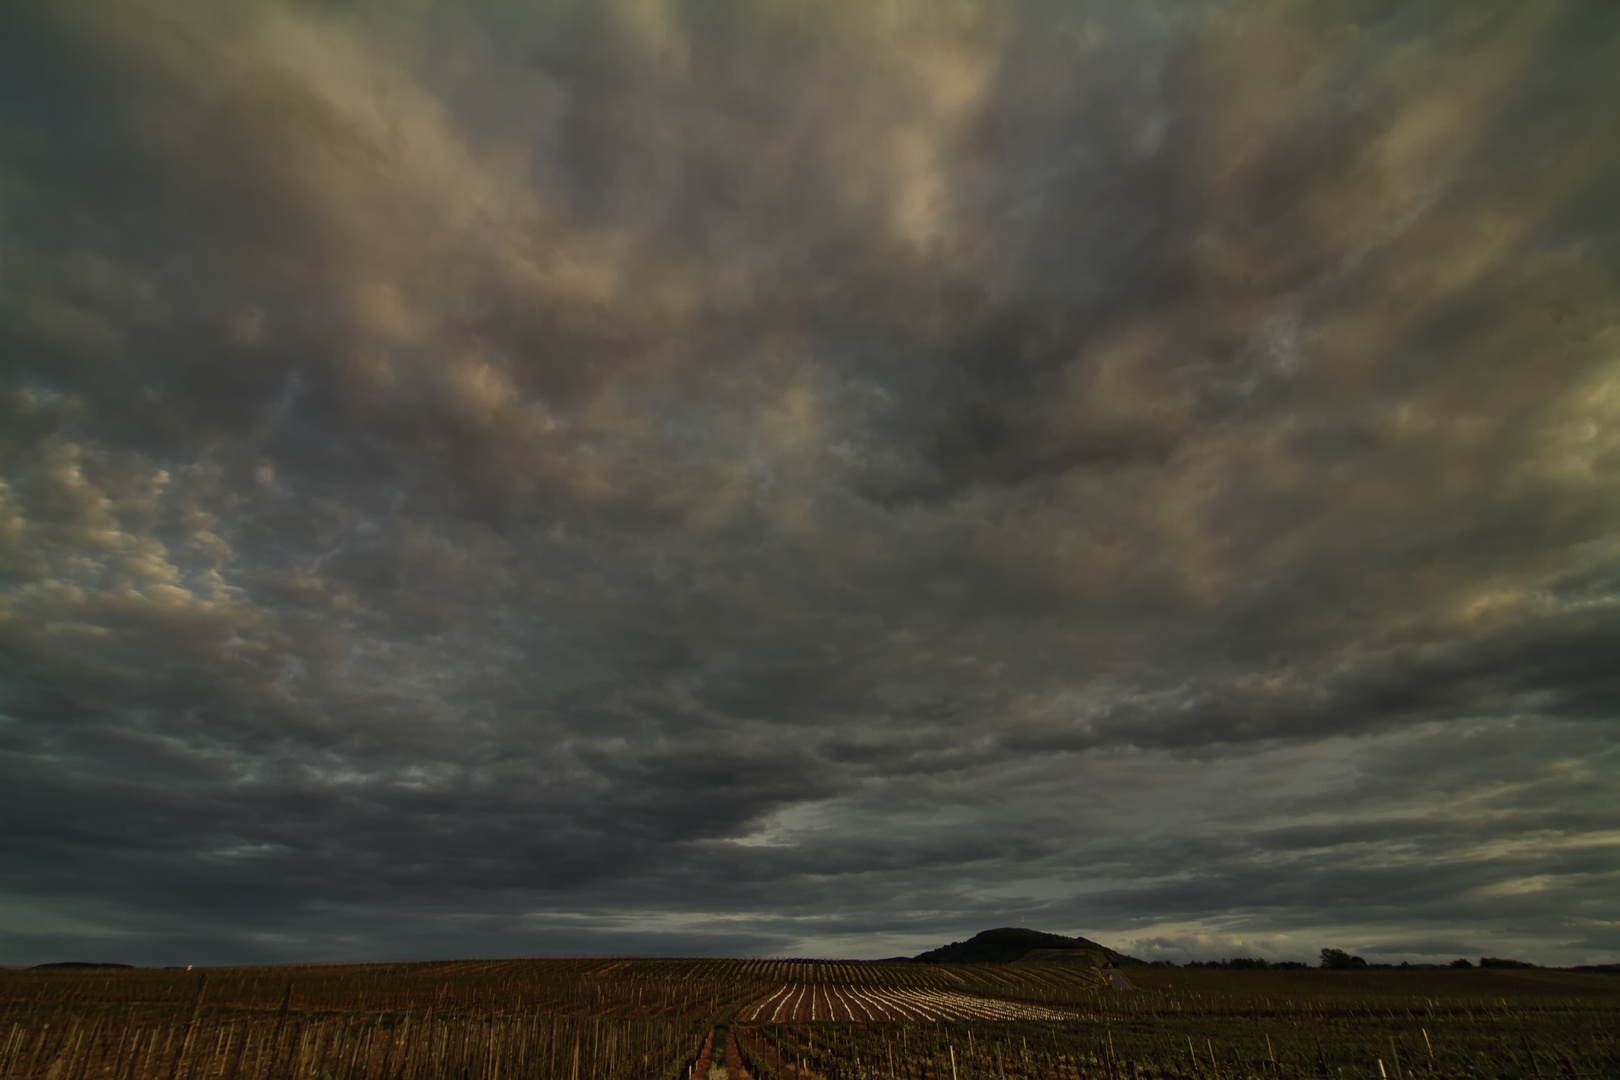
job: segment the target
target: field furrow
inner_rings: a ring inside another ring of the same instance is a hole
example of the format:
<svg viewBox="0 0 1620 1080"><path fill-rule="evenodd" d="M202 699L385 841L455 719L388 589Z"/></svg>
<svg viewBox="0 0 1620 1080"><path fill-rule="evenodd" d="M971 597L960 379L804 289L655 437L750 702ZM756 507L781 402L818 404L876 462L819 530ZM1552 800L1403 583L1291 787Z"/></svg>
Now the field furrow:
<svg viewBox="0 0 1620 1080"><path fill-rule="evenodd" d="M1077 1011L935 988L848 986L832 984L784 985L743 1007L737 1015L747 1022L892 1022L899 1021L1048 1020L1074 1019Z"/></svg>

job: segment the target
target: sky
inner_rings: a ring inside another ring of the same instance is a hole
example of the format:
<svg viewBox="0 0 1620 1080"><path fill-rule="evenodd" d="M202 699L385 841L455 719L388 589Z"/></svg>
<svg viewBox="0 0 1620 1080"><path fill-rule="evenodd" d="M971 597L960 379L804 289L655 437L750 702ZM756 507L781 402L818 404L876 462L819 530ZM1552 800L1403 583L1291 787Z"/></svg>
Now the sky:
<svg viewBox="0 0 1620 1080"><path fill-rule="evenodd" d="M466 3L91 0L0 7L0 964L77 960L159 964L550 955L899 956L1010 924L1085 936L1146 959L1313 959L1324 946L1392 962L1503 955L1548 964L1620 961L1620 7L1612 3L1001 0L474 0Z"/></svg>

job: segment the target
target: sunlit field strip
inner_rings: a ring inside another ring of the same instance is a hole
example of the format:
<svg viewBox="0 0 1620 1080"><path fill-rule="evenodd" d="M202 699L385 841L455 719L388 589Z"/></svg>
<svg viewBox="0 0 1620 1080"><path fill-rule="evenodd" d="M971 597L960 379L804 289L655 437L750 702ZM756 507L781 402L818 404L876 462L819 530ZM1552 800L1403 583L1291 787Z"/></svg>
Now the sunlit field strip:
<svg viewBox="0 0 1620 1080"><path fill-rule="evenodd" d="M739 1011L738 1019L749 1022L867 1022L983 1020L1065 1020L1077 1018L1077 1012L935 988L847 986L834 984L799 985L785 985Z"/></svg>
<svg viewBox="0 0 1620 1080"><path fill-rule="evenodd" d="M793 988L786 984L764 1001L755 1005L746 1019L757 1021L764 1010L768 1008L773 1008L772 1014L768 1019L772 1022L777 1022L780 1018L781 1005L791 995Z"/></svg>

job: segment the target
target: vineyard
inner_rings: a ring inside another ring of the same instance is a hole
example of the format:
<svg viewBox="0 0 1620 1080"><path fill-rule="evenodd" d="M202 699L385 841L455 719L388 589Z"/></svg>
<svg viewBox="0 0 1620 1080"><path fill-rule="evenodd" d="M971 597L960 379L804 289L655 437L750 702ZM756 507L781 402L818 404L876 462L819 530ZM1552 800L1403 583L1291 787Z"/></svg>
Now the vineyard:
<svg viewBox="0 0 1620 1080"><path fill-rule="evenodd" d="M184 970L0 970L0 1077L24 1080L502 1080L707 1080L724 1066L728 1080L1147 1080L1158 1078L1322 1077L1427 1080L1431 1078L1620 1076L1620 976L1554 971L1246 972L1131 967L1131 990L1115 989L1095 968L1033 965L929 965L900 962L615 959L482 961Z"/></svg>
<svg viewBox="0 0 1620 1080"><path fill-rule="evenodd" d="M774 1023L808 1021L916 1021L931 1022L965 1020L1070 1019L1076 1015L1070 1011L977 996L948 989L899 986L842 986L831 984L793 984L784 986L771 996L742 1011L741 1019Z"/></svg>

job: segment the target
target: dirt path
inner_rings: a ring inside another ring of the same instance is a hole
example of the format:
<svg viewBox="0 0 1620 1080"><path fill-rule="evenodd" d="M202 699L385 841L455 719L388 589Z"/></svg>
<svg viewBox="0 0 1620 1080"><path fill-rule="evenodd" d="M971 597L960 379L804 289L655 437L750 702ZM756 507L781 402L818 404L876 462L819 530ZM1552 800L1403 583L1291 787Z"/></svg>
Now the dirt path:
<svg viewBox="0 0 1620 1080"><path fill-rule="evenodd" d="M712 1026L707 1035L691 1073L692 1080L706 1080L707 1075L710 1065L715 1032Z"/></svg>
<svg viewBox="0 0 1620 1080"><path fill-rule="evenodd" d="M1108 968L1103 970L1106 978L1113 991L1130 991L1135 989L1122 972L1113 968Z"/></svg>
<svg viewBox="0 0 1620 1080"><path fill-rule="evenodd" d="M751 1080L751 1074L746 1070L741 1056L739 1046L741 1034L740 1028L732 1027L729 1031L725 1046L725 1062L729 1076L728 1080Z"/></svg>

